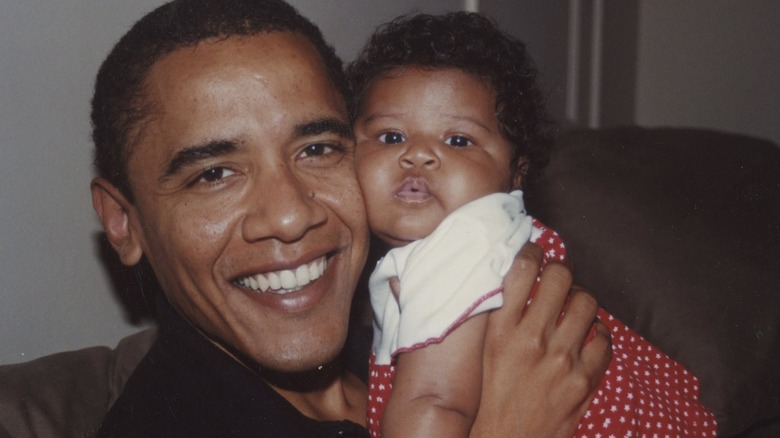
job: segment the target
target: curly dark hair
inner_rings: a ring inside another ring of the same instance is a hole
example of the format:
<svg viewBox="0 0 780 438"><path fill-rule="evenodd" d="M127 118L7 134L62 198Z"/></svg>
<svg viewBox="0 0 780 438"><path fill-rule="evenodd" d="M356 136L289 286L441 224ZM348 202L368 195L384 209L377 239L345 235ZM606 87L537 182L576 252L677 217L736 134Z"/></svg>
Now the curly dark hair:
<svg viewBox="0 0 780 438"><path fill-rule="evenodd" d="M524 175L523 187L533 182L549 161L552 144L551 120L546 112L544 96L537 83L537 72L523 42L499 30L490 18L477 13L455 12L442 15L418 14L400 17L378 28L356 59L347 68L347 77L353 95L350 104L352 120L361 112L367 90L375 79L396 69L410 67L429 69L458 69L474 75L489 84L495 93L497 117L502 134L513 147L513 164L521 157L528 159L523 168L515 169Z"/></svg>
<svg viewBox="0 0 780 438"><path fill-rule="evenodd" d="M295 32L307 38L319 54L331 80L346 100L348 90L341 60L324 40L318 27L304 17L294 8L282 0L175 0L152 11L139 20L119 41L102 64L97 75L92 103L92 135L95 146L94 164L99 175L111 182L133 203L133 198L127 174L127 162L150 109L145 95L144 82L151 67L164 56L180 48L192 46L206 39L256 35L263 32L282 31Z"/></svg>

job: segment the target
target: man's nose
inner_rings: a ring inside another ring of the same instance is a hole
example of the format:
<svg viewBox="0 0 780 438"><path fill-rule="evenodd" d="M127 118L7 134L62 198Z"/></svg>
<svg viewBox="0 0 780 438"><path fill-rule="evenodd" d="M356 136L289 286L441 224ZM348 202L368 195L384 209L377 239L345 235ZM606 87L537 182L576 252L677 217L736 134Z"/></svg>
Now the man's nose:
<svg viewBox="0 0 780 438"><path fill-rule="evenodd" d="M440 164L439 158L436 152L436 147L432 144L432 140L417 139L419 140L408 141L406 150L402 154L399 161L402 168L408 168L421 167L430 170L434 170L438 168Z"/></svg>
<svg viewBox="0 0 780 438"><path fill-rule="evenodd" d="M324 206L316 200L315 188L297 178L289 169L281 168L270 175L266 175L255 183L247 201L252 204L248 207L242 226L243 237L247 241L255 241L269 238L289 242L297 241L305 235L307 231L327 221L327 213Z"/></svg>

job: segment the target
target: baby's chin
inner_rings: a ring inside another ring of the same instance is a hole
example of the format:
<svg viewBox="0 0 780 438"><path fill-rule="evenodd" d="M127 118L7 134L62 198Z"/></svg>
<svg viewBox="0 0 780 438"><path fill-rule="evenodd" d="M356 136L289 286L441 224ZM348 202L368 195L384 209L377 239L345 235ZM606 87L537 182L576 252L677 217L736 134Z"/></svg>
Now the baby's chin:
<svg viewBox="0 0 780 438"><path fill-rule="evenodd" d="M397 221L389 222L391 224L388 228L386 221L384 227L380 228L370 226L372 232L385 244L391 248L400 247L421 239L431 234L436 228L443 218L417 217L400 217Z"/></svg>
<svg viewBox="0 0 780 438"><path fill-rule="evenodd" d="M376 233L378 238L389 248L393 248L400 247L404 246L410 243L423 238L430 233L395 233L391 234L383 233Z"/></svg>

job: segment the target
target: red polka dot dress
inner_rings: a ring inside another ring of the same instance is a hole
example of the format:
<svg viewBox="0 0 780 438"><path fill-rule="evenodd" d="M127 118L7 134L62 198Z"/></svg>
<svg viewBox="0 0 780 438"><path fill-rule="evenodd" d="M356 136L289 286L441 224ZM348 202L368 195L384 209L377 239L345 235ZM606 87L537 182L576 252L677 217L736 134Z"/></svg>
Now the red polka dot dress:
<svg viewBox="0 0 780 438"><path fill-rule="evenodd" d="M699 380L682 366L604 310L599 308L598 317L611 331L613 356L605 375L589 408L578 427L577 436L597 438L630 437L665 438L680 437L713 437L717 435L715 416L699 402ZM536 222L543 231L536 243L545 249L545 261L564 261L566 256L564 244L557 233Z"/></svg>
<svg viewBox="0 0 780 438"><path fill-rule="evenodd" d="M639 437L657 438L672 437L716 437L716 422L713 414L700 403L698 379L683 367L605 311L600 309L597 316L611 330L613 355L605 375L590 406L579 425L575 436L596 438ZM376 358L372 353L369 370L369 395L367 417L367 424L372 437L379 437L383 411L391 394L395 370L392 363L377 363ZM566 253L563 243L556 233L534 219L531 240L544 249L544 261L564 261ZM493 298L492 291L479 298L479 303ZM446 331L445 335L464 320L459 315L454 326ZM422 342L415 345L423 348L428 343Z"/></svg>

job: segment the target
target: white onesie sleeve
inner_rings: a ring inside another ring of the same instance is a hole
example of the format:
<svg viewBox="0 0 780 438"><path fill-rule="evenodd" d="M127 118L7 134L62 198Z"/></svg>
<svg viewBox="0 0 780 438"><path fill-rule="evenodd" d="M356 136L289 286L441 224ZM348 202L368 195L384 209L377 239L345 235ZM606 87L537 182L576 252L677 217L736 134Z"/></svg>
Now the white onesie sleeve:
<svg viewBox="0 0 780 438"><path fill-rule="evenodd" d="M377 364L390 364L394 355L440 341L461 323L473 315L500 307L503 301L501 284L518 251L532 236L532 218L525 213L521 191L515 191L510 194L498 193L483 197L464 205L447 216L431 235L402 247L392 249L377 265L369 280L371 302L374 313L374 338L373 349ZM395 298L389 285L389 279L398 276L400 284L400 300Z"/></svg>

